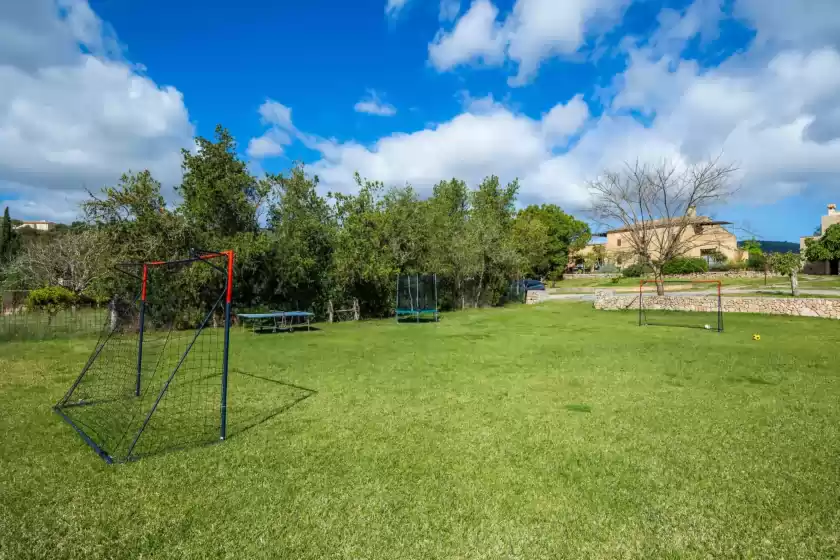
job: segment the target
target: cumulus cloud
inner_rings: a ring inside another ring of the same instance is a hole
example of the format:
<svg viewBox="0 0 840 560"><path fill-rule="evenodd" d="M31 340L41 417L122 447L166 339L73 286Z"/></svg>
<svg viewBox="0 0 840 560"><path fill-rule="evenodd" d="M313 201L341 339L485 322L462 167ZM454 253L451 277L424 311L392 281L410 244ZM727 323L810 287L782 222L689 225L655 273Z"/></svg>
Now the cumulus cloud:
<svg viewBox="0 0 840 560"><path fill-rule="evenodd" d="M469 9L457 22L453 30L449 32L440 31L429 46L429 56L431 64L439 71L449 70L459 65L474 62L479 62L489 65L500 65L504 60L505 35L501 26L497 21L498 9L488 0L475 0Z"/></svg>
<svg viewBox="0 0 840 560"><path fill-rule="evenodd" d="M386 0L385 12L388 17L394 18L398 17L398 16L401 11L407 4L409 0Z"/></svg>
<svg viewBox="0 0 840 560"><path fill-rule="evenodd" d="M29 2L3 3L0 7L0 81L4 86L0 91L0 198L8 200L14 214L27 218L50 217L68 220L76 215L76 207L86 188L94 190L111 183L128 170L150 169L158 179L170 186L180 180L180 148L191 148L194 131L180 92L173 87L161 87L142 74L139 69L121 58L121 50L115 36L83 0L33 0Z"/></svg>
<svg viewBox="0 0 840 560"><path fill-rule="evenodd" d="M652 36L627 45L627 67L616 79L603 111L594 116L580 94L549 108L537 119L489 96L476 98L462 92L462 112L450 120L413 132L392 134L370 144L334 141L295 133L321 156L312 166L326 190L353 191L353 172L394 185L409 183L425 193L442 178L460 177L475 185L490 172L505 180L520 179L522 202L554 202L575 210L587 205L586 182L604 170L635 160L657 163L667 159L680 166L720 155L725 163L738 165L739 198L754 203L769 203L809 188L840 194L840 52L833 39L840 35L840 23L827 33L817 11L802 26L823 31L821 40L780 27L774 19L745 19L752 0L737 0L733 12L755 27L759 39L713 68L702 68L697 62L679 58L686 45L699 38L701 42L715 39L724 14L719 0L699 0L683 11L663 10L658 19L662 27ZM447 40L473 47L473 59L501 52L473 37L491 37L509 24L498 22L494 6L485 0L476 0L447 39L439 38L437 59L443 66L454 64ZM490 33L467 33L472 28Z"/></svg>
<svg viewBox="0 0 840 560"><path fill-rule="evenodd" d="M566 141L582 127L589 117L589 110L587 104L584 102L582 94L578 94L565 104L558 104L549 111L543 118L542 124L544 133L548 140L553 145L559 145Z"/></svg>
<svg viewBox="0 0 840 560"><path fill-rule="evenodd" d="M459 19L451 30L440 30L429 46L429 61L439 71L448 71L460 65L475 64L498 66L509 60L518 67L517 74L508 81L511 86L525 85L536 73L542 60L555 56L568 55L577 52L585 41L587 32L606 29L618 22L629 0L579 0L564 2L553 0L517 0L511 12L502 21L498 19L499 9L489 0L474 0L468 11Z"/></svg>
<svg viewBox="0 0 840 560"><path fill-rule="evenodd" d="M461 8L461 4L460 0L440 0L439 17L441 21L453 21L457 18Z"/></svg>
<svg viewBox="0 0 840 560"><path fill-rule="evenodd" d="M354 109L357 112L377 116L391 117L397 115L397 110L393 105L386 103L379 98L379 96L375 90L368 90L365 97L355 104Z"/></svg>

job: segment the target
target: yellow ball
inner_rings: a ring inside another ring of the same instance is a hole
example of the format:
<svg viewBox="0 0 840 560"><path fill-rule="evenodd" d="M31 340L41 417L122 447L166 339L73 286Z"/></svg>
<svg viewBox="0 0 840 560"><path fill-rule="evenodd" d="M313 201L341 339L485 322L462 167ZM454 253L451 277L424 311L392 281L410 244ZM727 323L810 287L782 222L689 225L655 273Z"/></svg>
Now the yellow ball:
<svg viewBox="0 0 840 560"><path fill-rule="evenodd" d="M753 340L758 341L759 341L761 337L760 336L759 334L754 334L753 336Z"/></svg>

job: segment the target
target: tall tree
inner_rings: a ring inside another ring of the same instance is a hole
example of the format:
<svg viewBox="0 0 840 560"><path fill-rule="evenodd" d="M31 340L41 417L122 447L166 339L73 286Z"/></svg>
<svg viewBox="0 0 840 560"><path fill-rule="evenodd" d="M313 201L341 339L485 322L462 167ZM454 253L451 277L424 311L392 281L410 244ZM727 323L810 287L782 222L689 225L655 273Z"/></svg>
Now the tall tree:
<svg viewBox="0 0 840 560"><path fill-rule="evenodd" d="M219 125L215 131L215 142L201 137L195 138L199 149L194 153L182 149L183 180L177 190L183 199L181 210L195 230L209 233L218 237L228 237L240 232L254 232L258 230L258 210L271 186L268 181L259 181L248 172L246 163L237 156L237 144L227 129Z"/></svg>
<svg viewBox="0 0 840 560"><path fill-rule="evenodd" d="M466 306L465 282L474 266L477 253L470 237L466 235L469 212L469 192L465 181L454 179L443 181L434 186L432 195L428 201L429 222L427 235L428 240L427 270L438 274L451 293L452 301L444 301L445 305L462 308ZM448 290L443 290L444 295Z"/></svg>
<svg viewBox="0 0 840 560"><path fill-rule="evenodd" d="M589 226L585 223L564 212L560 207L552 204L540 205L532 205L527 207L517 215L517 221L538 221L544 225L547 237L547 243L545 247L545 254L531 263L530 274L543 278L557 272L562 273L568 264L569 256L585 247L591 237ZM526 246L528 240L520 240L520 246Z"/></svg>
<svg viewBox="0 0 840 560"><path fill-rule="evenodd" d="M6 207L4 213L2 224L0 227L0 265L7 263L13 258L13 231L8 207Z"/></svg>
<svg viewBox="0 0 840 560"><path fill-rule="evenodd" d="M471 192L471 211L466 233L478 254L474 261L473 280L473 298L475 307L485 302L495 304L497 298L517 271L520 260L513 243L511 232L514 215L514 205L519 188L518 181L514 181L503 187L497 176L491 176L482 181L477 190Z"/></svg>
<svg viewBox="0 0 840 560"><path fill-rule="evenodd" d="M697 217L697 212L726 200L731 191L729 183L735 170L733 166L721 165L716 159L681 168L669 162L656 166L639 164L627 165L620 171L607 171L599 178L589 183L592 202L591 213L596 221L606 227L617 227L622 230L629 249L639 262L651 266L656 280L659 296L664 294L662 267L668 262L689 252L700 244L707 245L711 241L702 224L704 220Z"/></svg>
<svg viewBox="0 0 840 560"><path fill-rule="evenodd" d="M122 261L142 261L182 257L192 245L192 240L183 218L178 213L167 210L160 184L148 170L138 173L123 174L116 186L104 188L99 196L91 195L90 199L82 203L82 208L88 223L107 233L109 239L107 248L113 250L115 258Z"/></svg>
<svg viewBox="0 0 840 560"><path fill-rule="evenodd" d="M380 315L387 313L392 303L394 275L399 272L386 248L383 232L381 205L379 198L385 186L380 182L363 180L358 173L354 176L359 190L355 195L334 193L336 218L339 226L334 251L334 288L346 297L356 297L359 301L364 315Z"/></svg>
<svg viewBox="0 0 840 560"><path fill-rule="evenodd" d="M826 232L818 239L806 239L806 246L805 257L807 261L815 262L826 261L831 263L840 260L840 224L833 224L827 228Z"/></svg>
<svg viewBox="0 0 840 560"><path fill-rule="evenodd" d="M772 269L781 274L789 277L791 284L791 294L795 297L799 295L798 274L802 267L803 263L800 255L790 252L786 253L775 253L770 255L769 262Z"/></svg>
<svg viewBox="0 0 840 560"><path fill-rule="evenodd" d="M332 256L335 239L335 223L330 206L316 192L318 177L307 177L302 166L295 166L288 175L279 174L267 177L273 185L274 198L269 210L269 238L271 245L273 292L281 301L293 303L299 308L308 308L314 304L322 304L329 290L328 283L332 267Z"/></svg>

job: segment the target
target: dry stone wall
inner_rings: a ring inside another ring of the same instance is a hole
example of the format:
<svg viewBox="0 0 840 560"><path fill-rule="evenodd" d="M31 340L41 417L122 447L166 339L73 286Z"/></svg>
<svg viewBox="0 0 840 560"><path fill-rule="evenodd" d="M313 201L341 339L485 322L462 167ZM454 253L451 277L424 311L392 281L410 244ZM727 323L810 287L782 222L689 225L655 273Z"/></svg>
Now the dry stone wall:
<svg viewBox="0 0 840 560"><path fill-rule="evenodd" d="M529 290L526 294L526 304L530 305L540 303L547 300L549 296L548 291L544 290Z"/></svg>
<svg viewBox="0 0 840 560"><path fill-rule="evenodd" d="M753 313L827 318L840 320L840 299L820 298L775 298L753 297L722 297L722 305L724 313ZM661 296L644 294L644 308L661 310L684 311L717 312L717 298L713 296ZM612 290L598 290L595 296L595 308L602 310L638 309L639 304L638 295L618 295Z"/></svg>

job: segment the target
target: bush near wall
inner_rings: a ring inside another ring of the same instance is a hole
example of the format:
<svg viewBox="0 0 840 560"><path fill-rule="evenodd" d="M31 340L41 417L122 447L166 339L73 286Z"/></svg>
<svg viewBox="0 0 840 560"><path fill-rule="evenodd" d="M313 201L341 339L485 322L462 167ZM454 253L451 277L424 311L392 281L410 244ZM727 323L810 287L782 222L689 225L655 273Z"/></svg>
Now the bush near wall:
<svg viewBox="0 0 840 560"><path fill-rule="evenodd" d="M629 266L622 269L622 275L626 278L640 278L641 276L649 274L653 272L651 268L648 266L640 264L634 264Z"/></svg>
<svg viewBox="0 0 840 560"><path fill-rule="evenodd" d="M703 273L708 272L709 268L706 260L701 258L676 258L664 264L661 271L666 275L689 274Z"/></svg>
<svg viewBox="0 0 840 560"><path fill-rule="evenodd" d="M52 311L70 307L78 301L76 294L65 288L57 286L50 286L29 291L27 298L27 306L33 309L43 309Z"/></svg>

